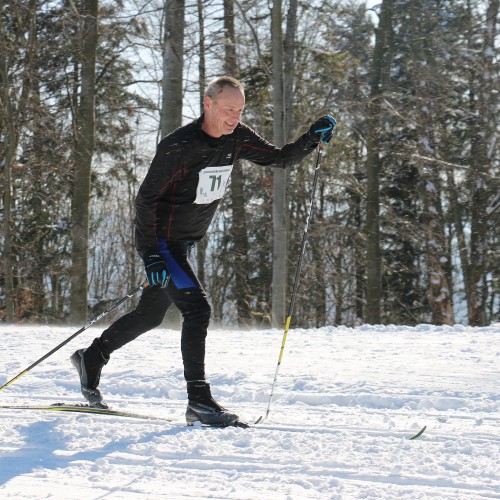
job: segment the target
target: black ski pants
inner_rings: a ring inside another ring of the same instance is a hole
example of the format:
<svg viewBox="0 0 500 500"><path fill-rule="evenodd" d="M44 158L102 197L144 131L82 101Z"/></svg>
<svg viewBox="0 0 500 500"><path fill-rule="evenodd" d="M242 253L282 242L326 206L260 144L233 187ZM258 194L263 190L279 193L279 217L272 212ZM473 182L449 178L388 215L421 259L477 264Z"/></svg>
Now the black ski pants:
<svg viewBox="0 0 500 500"><path fill-rule="evenodd" d="M190 262L191 251L194 246L193 242L169 242L160 240L160 250L167 263L170 274L170 278L166 288L149 287L144 288L138 305L136 309L121 317L102 333L99 343L104 354L108 355L148 331L160 325L168 309L173 303L180 310L183 319L181 339L181 349L184 366L184 374L186 381L205 380L205 345L211 310L206 294L194 271Z"/></svg>

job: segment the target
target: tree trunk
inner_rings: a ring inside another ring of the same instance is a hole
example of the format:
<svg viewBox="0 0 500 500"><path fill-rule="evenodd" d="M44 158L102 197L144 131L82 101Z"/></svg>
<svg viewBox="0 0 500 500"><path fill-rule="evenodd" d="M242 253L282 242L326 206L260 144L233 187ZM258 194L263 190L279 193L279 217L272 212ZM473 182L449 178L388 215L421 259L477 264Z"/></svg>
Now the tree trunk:
<svg viewBox="0 0 500 500"><path fill-rule="evenodd" d="M419 190L422 203L422 224L425 234L427 273L427 297L433 324L438 325L454 325L454 319L449 258L444 218L441 200L441 183L440 174L432 164L419 168L420 180ZM412 76L413 84L413 93L419 103L417 107L421 113L417 118L416 127L421 138L426 138L433 146L433 151L437 151L439 147L439 136L435 132L438 122L434 117L433 104L436 100L435 89L430 83L428 74L422 75L423 69L419 67ZM410 7L410 21L409 26L410 46L412 57L417 61L427 61L430 65L434 62L428 58L424 39L421 34L427 32L429 20L428 16L422 16L423 6L422 2L415 2ZM406 267L410 267L417 257L411 256ZM411 289L411 285L405 287Z"/></svg>
<svg viewBox="0 0 500 500"><path fill-rule="evenodd" d="M381 162L378 146L379 142L381 105L380 101L383 91L383 80L388 69L386 54L388 50L388 43L391 38L392 24L393 0L383 0L381 8L379 25L376 31L375 46L371 68L370 99L368 107L368 126L366 172L367 176L366 225L367 250L366 259L366 311L365 322L372 324L381 323L381 305L382 289L381 274L382 270L380 245L379 196L379 181Z"/></svg>
<svg viewBox="0 0 500 500"><path fill-rule="evenodd" d="M284 327L285 315L286 286L287 278L287 243L288 237L287 228L286 188L288 180L288 173L286 169L275 168L273 183L273 264L272 287L272 323L274 327ZM273 105L274 111L273 120L274 144L281 148L285 143L284 104L283 45L282 22L282 11L281 0L273 0L272 17L272 50L273 70L272 74L273 90Z"/></svg>
<svg viewBox="0 0 500 500"><path fill-rule="evenodd" d="M36 59L36 0L30 0L28 10L23 6L12 5L5 5L3 0L0 0L0 12L5 13L5 17L0 17L0 131L4 136L0 143L0 164L3 164L3 185L0 185L0 192L2 193L4 218L3 219L4 244L3 253L3 285L6 305L5 320L12 323L15 319L15 292L14 273L16 261L13 257L16 251L13 245L12 230L12 210L14 203L12 195L12 167L15 161L19 141L20 127L19 122L21 117L25 116L29 100L31 88L31 77ZM20 93L10 92L12 88L9 62L11 58L9 53L12 48L9 44L20 43L25 52L21 91ZM17 18L17 23L19 30L9 42L5 35L4 19L9 20L9 13L11 18ZM27 25L27 34L22 30Z"/></svg>
<svg viewBox="0 0 500 500"><path fill-rule="evenodd" d="M426 242L427 246L426 251L428 283L428 299L432 315L432 323L436 325L454 325L454 318L450 288L446 272L446 264L448 260L446 253L446 245L440 198L439 180L430 167L424 167L421 172L422 179L423 221L425 228Z"/></svg>
<svg viewBox="0 0 500 500"><path fill-rule="evenodd" d="M183 95L183 80L185 13L185 0L165 0L164 8L165 18L165 32L163 54L162 108L160 118L161 132L162 138L182 125ZM170 327L177 328L181 321L181 315L176 307L171 307L165 318L165 323ZM204 254L202 246L202 254L197 254L197 258ZM203 270L201 278L204 280Z"/></svg>
<svg viewBox="0 0 500 500"><path fill-rule="evenodd" d="M244 188L244 179L241 162L237 161L233 166L230 191L232 215L232 222L231 226L233 247L232 252L235 277L234 288L234 295L236 303L238 326L249 326L251 319L249 280L248 247L247 218ZM224 70L225 74L233 76L237 74L236 41L234 19L234 5L233 0L224 0L224 43L225 49Z"/></svg>
<svg viewBox="0 0 500 500"><path fill-rule="evenodd" d="M2 83L6 80L5 76L7 75L6 58L4 59L2 54L0 74L0 81L2 92L3 109L4 109L2 128L4 132L7 146L4 156L4 169L2 190L3 192L3 210L4 214L3 225L4 240L3 251L3 273L4 281L3 285L5 296L6 309L5 318L6 322L11 323L14 319L14 289L13 270L12 247L12 233L11 229L12 217L12 181L11 168L16 144L12 111L10 108L8 92L8 86ZM2 29L0 20L0 30Z"/></svg>
<svg viewBox="0 0 500 500"><path fill-rule="evenodd" d="M227 75L232 76L236 75L237 71L236 48L235 23L234 22L234 4L233 0L223 0L224 14L224 73Z"/></svg>
<svg viewBox="0 0 500 500"><path fill-rule="evenodd" d="M311 222L316 229L311 235L309 239L309 245L312 253L314 274L313 282L314 284L309 295L313 300L311 309L314 311L315 321L315 326L320 327L325 326L327 319L326 311L327 305L327 271L325 259L325 252L324 250L325 244L321 229L325 223L325 205L323 201L325 198L325 184L319 181L317 192L320 201L318 208L314 210Z"/></svg>
<svg viewBox="0 0 500 500"><path fill-rule="evenodd" d="M476 116L473 130L474 134L471 151L471 164L469 184L472 193L471 206L470 270L469 293L470 301L468 305L469 321L470 326L485 326L487 322L486 313L488 297L487 276L488 245L487 234L488 181L484 174L488 171L493 159L490 152L494 150L493 145L496 137L495 122L496 102L495 85L496 72L494 66L496 26L499 9L499 0L491 0L488 4L481 62L482 70L478 78L479 87L477 91L478 100Z"/></svg>
<svg viewBox="0 0 500 500"><path fill-rule="evenodd" d="M447 166L446 170L447 174L447 187L451 218L452 218L453 226L455 230L459 255L461 266L467 305L470 303L469 268L469 254L465 234L463 219L463 209L459 200L458 189L456 185L453 168Z"/></svg>
<svg viewBox="0 0 500 500"><path fill-rule="evenodd" d="M81 323L86 321L87 315L87 288L89 217L89 207L91 184L91 168L95 136L95 81L96 55L98 40L98 0L82 0L81 20L82 28L80 32L81 46L80 60L81 64L81 78L80 97L76 111L75 122L74 181L71 211L72 235L72 267L71 278L70 323Z"/></svg>
<svg viewBox="0 0 500 500"><path fill-rule="evenodd" d="M184 37L184 29L185 23L184 16L185 4L184 0L165 0L165 33L163 59L162 111L161 114L161 133L163 137L182 125L183 79Z"/></svg>
<svg viewBox="0 0 500 500"><path fill-rule="evenodd" d="M287 25L286 34L284 42L284 115L285 143L292 140L293 127L292 126L293 102L293 92L295 71L296 55L297 14L298 4L298 0L290 0L287 16Z"/></svg>
<svg viewBox="0 0 500 500"><path fill-rule="evenodd" d="M199 29L199 66L198 64L199 79L198 83L199 87L200 114L203 110L204 92L206 85L206 71L205 48L205 36L204 23L203 2L202 0L198 0L197 5ZM202 286L206 287L205 268L205 264L207 241L206 237L197 243L197 251L196 255L197 265L197 275Z"/></svg>
<svg viewBox="0 0 500 500"><path fill-rule="evenodd" d="M6 307L5 320L9 323L13 322L14 316L14 303L13 296L14 292L11 225L12 215L12 192L11 169L17 142L15 128L15 122L12 106L10 100L8 80L9 82L8 49L4 34L3 16L0 16L0 104L1 108L0 119L0 128L3 132L5 148L1 153L3 164L3 182L0 186L3 194L3 266L3 284ZM3 12L4 2L0 0L0 11Z"/></svg>

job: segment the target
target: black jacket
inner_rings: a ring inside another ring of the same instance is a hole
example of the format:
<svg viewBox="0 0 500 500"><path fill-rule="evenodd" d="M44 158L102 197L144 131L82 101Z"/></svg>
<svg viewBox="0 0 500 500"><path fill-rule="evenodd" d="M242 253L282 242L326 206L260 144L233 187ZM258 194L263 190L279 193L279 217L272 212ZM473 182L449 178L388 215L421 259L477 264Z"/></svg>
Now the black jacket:
<svg viewBox="0 0 500 500"><path fill-rule="evenodd" d="M316 143L311 143L306 134L280 149L269 143L244 124L240 123L232 134L216 139L209 136L202 131L201 126L204 116L185 126L179 128L161 140L149 170L139 190L136 200L136 245L141 256L152 251L158 251L158 238L173 241L199 241L205 235L214 216L230 174L232 166L237 159L245 159L261 165L271 165L283 168L299 162L316 147Z"/></svg>

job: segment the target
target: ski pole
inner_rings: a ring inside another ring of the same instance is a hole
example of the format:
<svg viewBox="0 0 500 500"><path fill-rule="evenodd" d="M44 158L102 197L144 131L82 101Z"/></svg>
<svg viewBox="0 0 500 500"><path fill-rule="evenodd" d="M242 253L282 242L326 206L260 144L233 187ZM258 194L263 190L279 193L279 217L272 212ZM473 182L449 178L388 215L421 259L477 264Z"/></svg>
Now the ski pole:
<svg viewBox="0 0 500 500"><path fill-rule="evenodd" d="M107 315L120 305L143 289L148 286L148 282L145 282L137 287L106 310L90 321L84 326L73 334L68 338L43 356L13 378L0 387L0 391L12 384L15 381L27 373L35 367L53 354L77 336L86 330L95 323Z"/></svg>
<svg viewBox="0 0 500 500"><path fill-rule="evenodd" d="M304 256L308 230L309 225L313 210L313 206L314 198L319 176L320 165L320 161L323 153L323 149L326 143L320 141L316 163L312 189L310 196L310 201L305 226L303 233L300 253L295 272L291 296L280 350L274 378L272 385L266 412L264 416L259 417L255 422L255 425L267 418L270 412L271 404L278 375L281 364L293 312L300 275L303 257ZM337 125L334 120L334 127Z"/></svg>

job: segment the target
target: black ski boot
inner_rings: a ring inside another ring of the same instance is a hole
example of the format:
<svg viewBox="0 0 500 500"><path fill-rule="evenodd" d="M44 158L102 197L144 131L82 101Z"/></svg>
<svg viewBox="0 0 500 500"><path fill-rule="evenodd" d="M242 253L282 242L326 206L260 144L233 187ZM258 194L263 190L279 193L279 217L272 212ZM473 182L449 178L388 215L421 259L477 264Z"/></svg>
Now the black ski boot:
<svg viewBox="0 0 500 500"><path fill-rule="evenodd" d="M98 387L103 366L109 361L109 355L104 354L101 349L99 339L95 339L89 348L77 350L70 358L71 362L78 372L80 377L81 389L82 394L88 401L90 406L101 408L108 408L107 404L102 402L103 397Z"/></svg>
<svg viewBox="0 0 500 500"><path fill-rule="evenodd" d="M226 409L220 406L212 397L209 384L204 381L187 382L188 400L189 398L186 414L186 420L188 425L192 425L198 420L202 424L212 426L226 426L237 425L239 421L238 415L231 413Z"/></svg>

